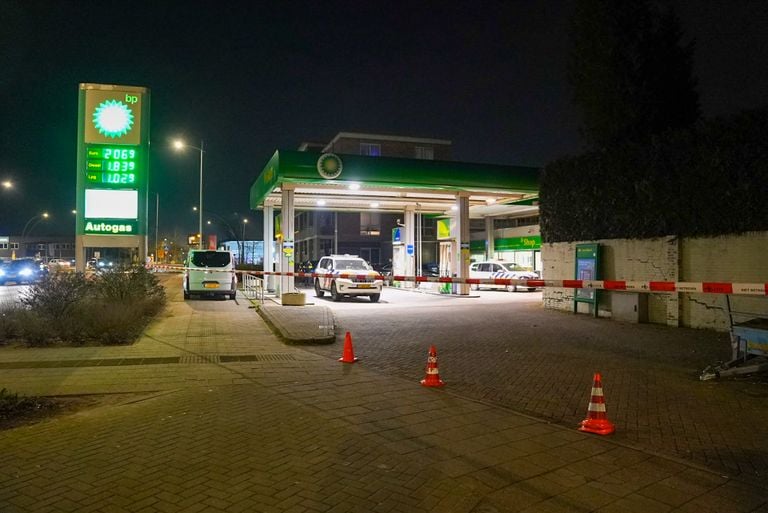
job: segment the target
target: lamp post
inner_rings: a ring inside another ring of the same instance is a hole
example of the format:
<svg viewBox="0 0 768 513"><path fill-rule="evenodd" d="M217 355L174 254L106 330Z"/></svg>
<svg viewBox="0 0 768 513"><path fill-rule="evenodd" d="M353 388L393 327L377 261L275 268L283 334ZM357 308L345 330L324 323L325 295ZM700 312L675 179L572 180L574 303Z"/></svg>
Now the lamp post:
<svg viewBox="0 0 768 513"><path fill-rule="evenodd" d="M22 231L22 238L24 238L27 232L27 229L32 221L37 220L38 222L49 217L49 215L46 211L42 213L34 216L29 219L26 223ZM36 223L30 228L30 232L35 227L37 223Z"/></svg>
<svg viewBox="0 0 768 513"><path fill-rule="evenodd" d="M248 223L248 219L244 218L242 222L242 248L240 257L241 263L241 265L246 263L245 262L245 232L246 224Z"/></svg>
<svg viewBox="0 0 768 513"><path fill-rule="evenodd" d="M178 139L174 142L174 148L177 150L181 150L185 148L189 148L197 150L200 152L199 185L199 202L198 206L199 222L198 229L199 245L199 249L203 249L202 230L203 194L203 170L204 148L204 142L201 138L200 147L191 146Z"/></svg>
<svg viewBox="0 0 768 513"><path fill-rule="evenodd" d="M158 238L159 216L159 193L155 193L156 199L156 207L155 226L155 230L154 253L154 259L156 263L158 260L159 247L158 246Z"/></svg>

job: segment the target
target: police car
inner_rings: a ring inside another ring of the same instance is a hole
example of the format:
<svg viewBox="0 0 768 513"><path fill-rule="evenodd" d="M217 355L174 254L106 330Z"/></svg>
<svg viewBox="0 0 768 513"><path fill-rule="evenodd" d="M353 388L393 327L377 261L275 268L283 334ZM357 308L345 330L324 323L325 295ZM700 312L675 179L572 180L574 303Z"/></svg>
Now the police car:
<svg viewBox="0 0 768 513"><path fill-rule="evenodd" d="M343 296L368 296L371 302L379 302L384 278L363 259L355 255L332 255L321 258L315 269L314 289L317 297L323 297L326 291L329 292L333 301L340 301Z"/></svg>
<svg viewBox="0 0 768 513"><path fill-rule="evenodd" d="M469 277L479 279L503 279L526 280L539 280L538 275L532 271L529 271L515 263L509 262L496 261L492 262L475 262L470 265ZM524 285L508 285L481 284L471 286L476 290L483 288L505 288L510 291L526 290L531 291L537 290L535 287L528 287Z"/></svg>

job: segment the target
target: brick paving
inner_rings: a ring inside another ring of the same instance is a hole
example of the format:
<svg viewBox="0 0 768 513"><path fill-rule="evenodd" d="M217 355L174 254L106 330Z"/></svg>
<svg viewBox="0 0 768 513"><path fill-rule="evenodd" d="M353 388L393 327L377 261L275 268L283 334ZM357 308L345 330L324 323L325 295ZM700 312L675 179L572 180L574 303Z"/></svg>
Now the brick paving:
<svg viewBox="0 0 768 513"><path fill-rule="evenodd" d="M585 316L544 310L534 295L519 294L521 303L472 304L472 299L441 297L422 302L406 302L401 296L414 294L389 288L381 299L388 312L373 316L364 303L332 305L338 326L336 345L308 347L309 351L332 357L339 349L345 331L350 330L367 367L414 381L425 364L428 345L437 345L441 374L451 393L484 400L569 427L574 426L585 417L593 372L601 371L609 416L617 426L616 440L660 453L688 459L731 476L737 475L755 482L768 482L768 384L764 378L753 378L700 382L697 375L707 364L730 358L728 334L709 331L621 323ZM394 295L397 299L387 306L386 300Z"/></svg>
<svg viewBox="0 0 768 513"><path fill-rule="evenodd" d="M768 511L766 490L674 458L665 457L529 417L486 401L477 401L450 390L425 389L413 381L372 370L372 362L350 365L279 341L248 305L225 301L181 301L176 292L165 317L152 325L140 342L130 347L0 351L0 362L59 361L79 359L179 357L179 363L100 367L0 368L0 386L57 393L144 392L129 401L0 432L0 509L3 513L60 511L147 512L419 512L424 511L494 513L505 512ZM325 348L336 353L340 346L335 344Z"/></svg>

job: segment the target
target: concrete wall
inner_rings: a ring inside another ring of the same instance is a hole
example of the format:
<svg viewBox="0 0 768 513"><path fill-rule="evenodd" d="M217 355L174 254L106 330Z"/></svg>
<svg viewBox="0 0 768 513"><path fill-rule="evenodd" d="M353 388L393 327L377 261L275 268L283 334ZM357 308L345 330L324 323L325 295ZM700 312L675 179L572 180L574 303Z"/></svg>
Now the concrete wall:
<svg viewBox="0 0 768 513"><path fill-rule="evenodd" d="M684 238L668 237L638 240L628 239L598 240L602 247L601 278L606 280L759 283L768 282L768 232L753 232L748 234L703 238ZM644 304L638 300L639 319L652 323L722 330L728 330L730 326L725 295L711 294L648 294ZM576 243L557 243L542 245L543 274L549 279L574 278ZM628 320L626 313L628 292L601 291L598 311L599 316ZM768 316L768 297L731 296L731 311L750 312ZM573 289L547 288L544 292L544 307L573 311ZM745 320L745 316L737 316L734 321ZM580 312L589 305L580 304Z"/></svg>

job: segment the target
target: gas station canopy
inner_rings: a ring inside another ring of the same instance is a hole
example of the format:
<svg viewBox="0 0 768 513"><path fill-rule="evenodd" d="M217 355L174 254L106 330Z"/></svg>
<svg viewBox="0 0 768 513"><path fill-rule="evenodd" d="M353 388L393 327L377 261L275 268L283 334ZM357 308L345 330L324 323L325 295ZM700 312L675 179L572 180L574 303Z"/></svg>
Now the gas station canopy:
<svg viewBox="0 0 768 513"><path fill-rule="evenodd" d="M537 212L539 168L529 167L353 155L338 155L301 151L277 150L250 189L250 208L281 207L282 188L294 191L294 209L299 210L359 211L403 212L408 206L426 214L451 215L458 195L469 196L469 218L495 216L524 215Z"/></svg>

